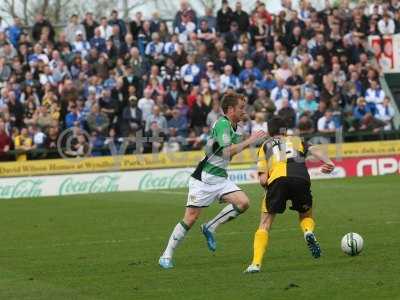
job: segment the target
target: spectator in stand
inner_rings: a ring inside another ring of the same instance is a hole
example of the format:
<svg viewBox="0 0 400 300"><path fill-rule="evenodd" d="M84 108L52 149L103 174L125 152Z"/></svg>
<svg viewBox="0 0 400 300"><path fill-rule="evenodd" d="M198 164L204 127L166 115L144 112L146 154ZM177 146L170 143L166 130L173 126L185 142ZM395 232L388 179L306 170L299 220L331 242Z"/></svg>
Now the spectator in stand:
<svg viewBox="0 0 400 300"><path fill-rule="evenodd" d="M70 128L74 126L79 126L79 121L80 117L79 115L79 111L76 105L74 104L73 103L70 107L69 111L71 111L66 115L65 120L66 128Z"/></svg>
<svg viewBox="0 0 400 300"><path fill-rule="evenodd" d="M236 0L234 12L228 5L232 2L224 1L220 10L216 13L209 7L203 17L197 20L196 14L187 1L183 0L173 22L171 35L165 22L157 12L136 13L132 22L126 22L118 16L120 12L114 11L99 19L89 12L82 17L74 15L67 27L56 34L51 24L41 15L37 15L33 29L23 28L21 22L17 17L9 28L2 22L0 32L0 117L5 124L5 132L15 140L22 128L28 127L35 146L41 145L51 150L46 157L58 157L55 146L59 133L68 128L72 128L74 143L73 156L82 156L90 145L81 136L81 126L90 132L92 145L102 145L106 136L115 141L125 136L130 138L145 131L145 123L153 114L153 106L158 105L161 116L170 121L169 127L182 129L168 131L155 121L147 126L149 137L163 136L169 143L157 142L155 149L168 151L200 149L209 133L209 127L218 116L218 103L223 93L236 91L247 96L246 111L248 115L240 130L244 135L250 133L252 123L258 113L264 113L267 119L274 114L282 115L290 127L304 135L326 129L317 122L330 114L326 110L332 110L332 119L335 128L343 127L345 131L364 130L376 131L394 129L392 120L394 111L378 83L379 71L369 60L367 49L369 35L389 35L400 31L400 6L397 0L387 4L377 0L370 7L363 3L356 3L350 8L348 1L342 1L337 9L318 2L301 1L296 9L286 1L273 18L260 0L248 13L243 11L241 2ZM178 136L184 131L183 124L190 124L191 129L183 139ZM40 158L34 152L28 152L28 158ZM96 155L105 155L110 151L97 151ZM129 150L143 151L131 144ZM145 144L145 151L151 151L151 144Z"/></svg>
<svg viewBox="0 0 400 300"><path fill-rule="evenodd" d="M212 104L212 110L208 113L206 121L206 125L210 128L212 128L212 127L217 120L222 116L222 113L219 101L214 101Z"/></svg>
<svg viewBox="0 0 400 300"><path fill-rule="evenodd" d="M206 126L206 121L209 110L208 106L204 103L202 94L197 94L196 97L196 102L194 103L191 115L191 126L189 127L193 128L196 133L196 135L200 135L204 126Z"/></svg>
<svg viewBox="0 0 400 300"><path fill-rule="evenodd" d="M21 131L19 135L15 136L14 140L15 150L17 150L18 155L17 153L16 160L19 161L25 161L28 159L28 155L29 151L33 149L33 142L29 135L28 130L26 127L22 127Z"/></svg>
<svg viewBox="0 0 400 300"><path fill-rule="evenodd" d="M110 26L118 26L119 32L119 38L122 40L125 35L126 35L127 31L125 23L122 19L119 18L118 12L117 10L113 10L111 13L110 19L108 23L109 23Z"/></svg>
<svg viewBox="0 0 400 300"><path fill-rule="evenodd" d="M182 17L183 15L187 16L188 20L189 21L195 24L197 24L197 18L196 13L190 6L189 2L186 0L181 0L180 5L180 10L176 13L175 18L173 24L173 28L176 28L180 26L182 21Z"/></svg>
<svg viewBox="0 0 400 300"><path fill-rule="evenodd" d="M384 97L383 103L377 105L377 111L376 118L384 122L385 124L384 131L389 131L393 129L393 120L395 113L393 108L390 103L390 99L388 97Z"/></svg>
<svg viewBox="0 0 400 300"><path fill-rule="evenodd" d="M217 30L223 35L227 33L229 31L231 22L234 20L234 17L232 9L231 9L227 0L222 0L222 6L220 10L218 10L217 15Z"/></svg>
<svg viewBox="0 0 400 300"><path fill-rule="evenodd" d="M43 33L43 32L47 32L49 40L50 41L54 41L55 33L54 29L51 23L47 20L45 18L40 12L36 17L36 21L33 26L32 31L32 36L35 42L39 41Z"/></svg>
<svg viewBox="0 0 400 300"><path fill-rule="evenodd" d="M82 57L86 57L88 55L90 48L90 44L85 40L83 32L79 31L77 31L75 35L75 40L72 44L72 49L74 53L80 53Z"/></svg>
<svg viewBox="0 0 400 300"><path fill-rule="evenodd" d="M276 82L277 84L277 86L271 90L271 99L275 102L279 101L283 99L288 99L290 95L290 91L289 90L285 85L285 80L282 78L277 78Z"/></svg>
<svg viewBox="0 0 400 300"><path fill-rule="evenodd" d="M146 48L145 53L150 59L153 63L160 64L163 62L164 58L163 53L164 47L164 43L160 41L160 37L158 33L154 32L153 34L152 32L152 40L151 42L147 44Z"/></svg>
<svg viewBox="0 0 400 300"><path fill-rule="evenodd" d="M239 77L239 78L242 83L245 81L250 79L251 80L261 81L263 76L262 75L261 71L256 67L254 67L254 62L250 59L246 59L244 65L244 69L240 72Z"/></svg>
<svg viewBox="0 0 400 300"><path fill-rule="evenodd" d="M361 97L357 99L357 104L354 108L351 122L352 126L350 127L349 131L354 131L357 127L357 130L360 124L367 115L372 115L372 113L371 109L367 104L365 98Z"/></svg>
<svg viewBox="0 0 400 300"><path fill-rule="evenodd" d="M290 104L289 100L286 99L282 101L282 106L280 110L278 111L278 115L284 119L286 123L288 128L292 129L295 128L296 122L296 112L290 105Z"/></svg>
<svg viewBox="0 0 400 300"><path fill-rule="evenodd" d="M308 112L312 114L318 109L318 105L315 99L314 93L312 91L308 91L305 95L305 99L301 100L299 103L299 110L300 114L303 114L304 112Z"/></svg>
<svg viewBox="0 0 400 300"><path fill-rule="evenodd" d="M195 32L196 28L196 24L190 20L190 15L187 13L181 15L181 21L178 26L177 25L174 29L174 33L178 35L179 42L183 44L187 43L189 39L190 34Z"/></svg>
<svg viewBox="0 0 400 300"><path fill-rule="evenodd" d="M395 33L395 23L391 17L389 12L385 12L383 15L383 17L378 23L378 29L381 35L390 35Z"/></svg>
<svg viewBox="0 0 400 300"><path fill-rule="evenodd" d="M331 133L335 132L335 124L333 120L333 113L332 111L328 109L325 113L323 117L319 118L318 121L317 126L318 132L325 133Z"/></svg>
<svg viewBox="0 0 400 300"><path fill-rule="evenodd" d="M10 137L8 132L7 134L5 123L3 119L1 117L0 119L0 161L5 161L9 160L8 153L11 149L12 143L12 141Z"/></svg>
<svg viewBox="0 0 400 300"><path fill-rule="evenodd" d="M153 108L155 104L154 100L151 97L151 91L149 90L145 90L144 93L144 97L140 99L138 103L138 107L142 112L143 115L142 116L143 120L147 120L147 119L151 114L153 110Z"/></svg>
<svg viewBox="0 0 400 300"><path fill-rule="evenodd" d="M135 133L143 128L143 114L141 109L137 106L138 102L136 97L130 97L129 100L129 106L124 107L123 110L122 115L121 134L125 137L130 135L130 133Z"/></svg>
<svg viewBox="0 0 400 300"><path fill-rule="evenodd" d="M212 7L206 7L205 10L205 14L204 16L200 18L198 26L202 20L205 20L207 23L209 28L215 30L216 30L217 24L217 18L214 16L213 9Z"/></svg>
<svg viewBox="0 0 400 300"><path fill-rule="evenodd" d="M189 55L187 58L187 62L186 64L182 66L180 73L181 78L182 78L184 83L189 85L198 84L199 82L200 69L195 62L195 59L193 55Z"/></svg>
<svg viewBox="0 0 400 300"><path fill-rule="evenodd" d="M13 46L13 47L18 48L19 44L19 42L22 32L23 32L22 23L19 17L15 16L13 20L14 20L14 24L8 28L7 32L8 34L9 39Z"/></svg>
<svg viewBox="0 0 400 300"><path fill-rule="evenodd" d="M160 107L157 105L156 104L153 108L152 114L146 119L145 128L145 132L149 132L151 129L151 125L154 123L156 123L158 128L164 133L166 134L168 130L168 126L166 118L161 114Z"/></svg>
<svg viewBox="0 0 400 300"><path fill-rule="evenodd" d="M106 40L106 39L101 36L101 31L100 27L98 27L94 29L94 35L90 40L90 45L92 49L94 48L100 53L104 53L107 51Z"/></svg>
<svg viewBox="0 0 400 300"><path fill-rule="evenodd" d="M239 78L233 74L233 69L231 65L226 65L224 68L224 74L221 75L220 80L220 88L223 93L229 88L231 88L235 90L238 90L241 86L241 84Z"/></svg>
<svg viewBox="0 0 400 300"><path fill-rule="evenodd" d="M259 112L255 114L255 117L253 121L252 120L251 133L253 133L259 131L263 131L267 133L268 131L268 125L266 121L266 116L263 112Z"/></svg>
<svg viewBox="0 0 400 300"><path fill-rule="evenodd" d="M99 23L95 20L92 12L87 12L85 15L84 19L81 24L84 26L87 40L91 40L94 36L95 30L99 25Z"/></svg>
<svg viewBox="0 0 400 300"><path fill-rule="evenodd" d="M200 25L198 29L197 30L197 36L200 41L204 43L208 47L206 48L212 49L213 43L216 38L216 32L214 28L210 28L206 19L205 21L204 19L200 21Z"/></svg>
<svg viewBox="0 0 400 300"><path fill-rule="evenodd" d="M226 47L230 50L232 50L240 45L241 32L239 30L238 24L236 21L232 21L230 25L230 29L229 32L227 32L224 38L225 39Z"/></svg>
<svg viewBox="0 0 400 300"><path fill-rule="evenodd" d="M75 37L79 31L82 35L83 40L87 40L85 27L81 24L79 22L78 15L74 14L70 17L69 23L65 29L65 32L67 40L72 45L75 41Z"/></svg>
<svg viewBox="0 0 400 300"><path fill-rule="evenodd" d="M188 133L188 127L187 118L181 115L179 109L175 107L172 111L172 117L169 121L168 119L167 125L169 129L169 135L172 136L176 136L187 137Z"/></svg>
<svg viewBox="0 0 400 300"><path fill-rule="evenodd" d="M101 37L106 40L108 40L112 35L112 26L109 25L106 17L102 17L100 21L100 24L98 28L100 29Z"/></svg>
<svg viewBox="0 0 400 300"><path fill-rule="evenodd" d="M369 105L373 106L374 105L382 104L385 97L385 93L380 87L377 81L373 80L370 84L370 88L366 90L365 97L365 99Z"/></svg>
<svg viewBox="0 0 400 300"><path fill-rule="evenodd" d="M92 106L92 108L91 112L87 117L87 121L86 119L89 128L91 132L95 131L99 134L105 137L108 133L108 129L110 122L106 114L100 111L100 108L98 104L96 104Z"/></svg>
<svg viewBox="0 0 400 300"><path fill-rule="evenodd" d="M301 135L305 135L313 133L314 131L313 123L309 116L309 114L305 113L307 114L303 114L299 119L298 126L300 136Z"/></svg>
<svg viewBox="0 0 400 300"><path fill-rule="evenodd" d="M249 27L250 23L249 16L247 12L242 9L242 5L241 1L237 1L235 7L235 11L233 14L233 19L238 25L239 31L242 33L246 33Z"/></svg>

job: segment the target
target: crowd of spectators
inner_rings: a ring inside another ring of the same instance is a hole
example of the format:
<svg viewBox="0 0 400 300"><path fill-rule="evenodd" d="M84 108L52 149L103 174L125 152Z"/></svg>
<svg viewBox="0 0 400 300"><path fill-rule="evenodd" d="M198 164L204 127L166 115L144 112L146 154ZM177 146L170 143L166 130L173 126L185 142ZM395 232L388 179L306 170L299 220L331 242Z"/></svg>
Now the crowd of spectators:
<svg viewBox="0 0 400 300"><path fill-rule="evenodd" d="M244 136L255 130L267 130L269 117L275 114L282 116L289 127L300 134L333 132L341 127L346 131L368 130L372 131L391 130L394 110L379 83L379 69L370 61L373 56L368 47L368 36L400 33L400 0L361 2L353 7L345 0L338 6L321 9L304 0L300 1L299 9L293 10L289 1L282 1L284 7L276 16L269 13L264 4L259 0L252 11L243 11L241 1L230 2L222 0L222 7L215 13L210 7L203 13L192 10L187 1L183 1L172 23L161 19L156 11L149 20L138 11L131 20L122 20L115 9L110 15L96 19L89 11L82 17L73 14L64 28L56 28L42 15L38 14L32 27L26 28L17 17L10 27L1 22L0 35L0 158L23 160L29 158L56 157L61 133L68 129L74 141L68 151L69 155L84 156L88 149L93 149L91 155L105 155L123 150L127 152L151 152L155 146L160 151L173 151L199 149L204 145L213 123L221 115L220 100L222 93L233 90L247 95L247 117L239 129ZM141 143L140 150L134 141L142 136L157 141ZM19 150L16 157L7 154L13 149Z"/></svg>

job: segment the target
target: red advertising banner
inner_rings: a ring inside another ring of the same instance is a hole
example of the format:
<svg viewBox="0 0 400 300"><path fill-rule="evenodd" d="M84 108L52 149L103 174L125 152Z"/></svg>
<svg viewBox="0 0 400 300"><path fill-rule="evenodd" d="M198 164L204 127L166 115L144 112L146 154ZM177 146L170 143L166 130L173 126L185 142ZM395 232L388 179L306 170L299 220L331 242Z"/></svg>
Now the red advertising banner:
<svg viewBox="0 0 400 300"><path fill-rule="evenodd" d="M336 167L333 173L328 175L321 173L320 169L321 163L309 161L308 160L307 165L311 178L317 179L320 178L340 178L356 176L358 177L394 174L400 174L400 153L399 155L383 156L377 156L354 158L344 158L340 160L333 160L336 166Z"/></svg>
<svg viewBox="0 0 400 300"><path fill-rule="evenodd" d="M369 44L373 51L375 57L377 61L384 71L396 69L396 70L400 68L400 63L399 58L400 51L399 47L400 43L400 34L394 35L386 35L382 37L380 36L369 36Z"/></svg>

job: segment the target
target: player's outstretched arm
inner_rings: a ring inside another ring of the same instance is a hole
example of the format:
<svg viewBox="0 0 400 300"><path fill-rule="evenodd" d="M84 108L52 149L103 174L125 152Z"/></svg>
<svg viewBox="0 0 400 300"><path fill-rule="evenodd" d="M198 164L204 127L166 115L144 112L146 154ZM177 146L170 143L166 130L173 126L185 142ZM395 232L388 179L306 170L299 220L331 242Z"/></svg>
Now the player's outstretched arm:
<svg viewBox="0 0 400 300"><path fill-rule="evenodd" d="M321 172L328 174L332 172L334 170L335 166L333 162L321 148L316 145L315 146L311 146L308 151L309 151L310 154L324 163L321 169Z"/></svg>
<svg viewBox="0 0 400 300"><path fill-rule="evenodd" d="M248 138L242 142L237 144L232 144L224 149L223 152L224 157L231 158L235 155L241 152L252 144L259 140L264 139L268 136L267 135L264 131L256 131Z"/></svg>

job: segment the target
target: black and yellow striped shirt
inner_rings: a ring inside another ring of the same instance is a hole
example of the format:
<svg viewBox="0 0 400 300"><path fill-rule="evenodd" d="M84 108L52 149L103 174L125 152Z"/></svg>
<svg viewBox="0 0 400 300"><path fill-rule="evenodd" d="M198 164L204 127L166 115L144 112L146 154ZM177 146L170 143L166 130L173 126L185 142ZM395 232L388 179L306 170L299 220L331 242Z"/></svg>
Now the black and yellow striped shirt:
<svg viewBox="0 0 400 300"><path fill-rule="evenodd" d="M302 178L309 181L310 179L305 163L305 159L307 154L308 145L302 142L301 138L294 136L288 136L284 137L275 137L269 139L262 144L258 152L258 160L257 167L259 173L268 173L268 178L267 185L271 184L276 179L282 177L293 177Z"/></svg>

